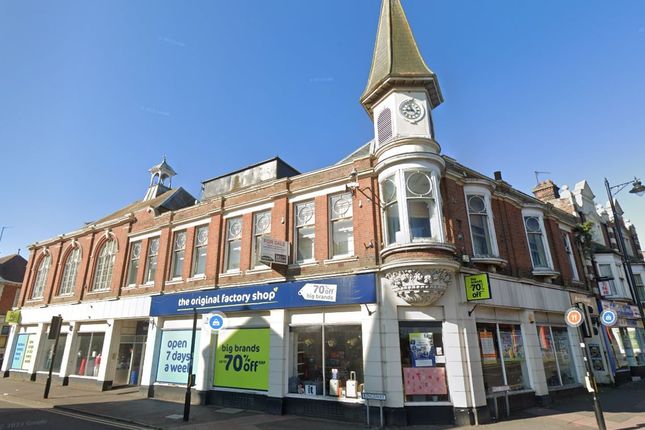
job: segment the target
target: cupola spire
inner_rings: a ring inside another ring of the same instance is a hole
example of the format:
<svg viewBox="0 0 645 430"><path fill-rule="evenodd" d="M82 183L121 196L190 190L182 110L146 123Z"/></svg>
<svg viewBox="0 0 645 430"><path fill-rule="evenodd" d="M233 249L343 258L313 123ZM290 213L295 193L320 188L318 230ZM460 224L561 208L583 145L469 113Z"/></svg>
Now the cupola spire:
<svg viewBox="0 0 645 430"><path fill-rule="evenodd" d="M144 200L145 201L153 199L165 192L171 189L172 183L172 176L178 175L167 162L166 156L164 155L161 163L154 166L149 169L151 175L150 184Z"/></svg>
<svg viewBox="0 0 645 430"><path fill-rule="evenodd" d="M371 116L373 115L373 107L392 87L420 87L425 89L428 93L430 103L432 108L438 106L443 100L436 75L428 67L421 56L409 24L399 0L383 0L377 33L371 68L367 85L361 97L360 101Z"/></svg>

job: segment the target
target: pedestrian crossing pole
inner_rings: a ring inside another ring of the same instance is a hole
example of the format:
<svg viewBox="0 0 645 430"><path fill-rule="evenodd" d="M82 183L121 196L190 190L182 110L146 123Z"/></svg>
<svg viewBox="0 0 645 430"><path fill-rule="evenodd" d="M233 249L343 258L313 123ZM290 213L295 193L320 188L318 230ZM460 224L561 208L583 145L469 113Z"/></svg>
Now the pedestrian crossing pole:
<svg viewBox="0 0 645 430"><path fill-rule="evenodd" d="M196 333L197 319L197 313L196 308L193 308L193 323L190 354L190 358L189 362L187 384L186 389L184 409L183 421L189 421L191 399L191 390L195 383L195 376L193 373L194 353Z"/></svg>
<svg viewBox="0 0 645 430"><path fill-rule="evenodd" d="M57 350L59 337L61 329L62 322L62 318L59 314L59 316L53 316L49 326L49 330L48 339L52 340L53 338L54 343L50 360L48 375L46 382L45 387L43 398L46 399L48 398L51 385L51 381L53 370L53 368Z"/></svg>
<svg viewBox="0 0 645 430"><path fill-rule="evenodd" d="M598 387L594 376L589 353L585 339L593 337L594 329L590 313L590 307L583 303L576 303L575 308L581 313L582 321L577 327L586 371L585 382L587 389L592 395L594 412L599 430L606 430L606 426L602 409L598 396Z"/></svg>

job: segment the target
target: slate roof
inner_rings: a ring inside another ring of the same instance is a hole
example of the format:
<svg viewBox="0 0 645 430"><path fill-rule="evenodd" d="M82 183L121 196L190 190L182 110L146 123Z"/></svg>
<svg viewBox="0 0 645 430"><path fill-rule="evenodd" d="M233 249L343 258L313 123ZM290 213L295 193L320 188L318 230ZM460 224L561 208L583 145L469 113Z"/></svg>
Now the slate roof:
<svg viewBox="0 0 645 430"><path fill-rule="evenodd" d="M22 283L27 265L27 260L18 254L12 254L4 257L0 257L0 283L7 282Z"/></svg>

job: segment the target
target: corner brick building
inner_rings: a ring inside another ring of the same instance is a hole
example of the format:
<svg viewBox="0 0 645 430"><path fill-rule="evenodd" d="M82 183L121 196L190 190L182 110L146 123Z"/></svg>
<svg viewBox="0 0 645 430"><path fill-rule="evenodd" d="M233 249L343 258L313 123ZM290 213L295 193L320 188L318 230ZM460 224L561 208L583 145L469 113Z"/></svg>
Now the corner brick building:
<svg viewBox="0 0 645 430"><path fill-rule="evenodd" d="M486 422L493 413L504 413L507 404L498 398L508 393L511 410L545 401L582 387L584 372L577 331L565 327L563 315L573 302L593 300L574 228L578 221L574 215L513 188L498 171L492 179L443 155L434 135L432 111L444 101L437 78L422 59L399 0L383 0L369 82L360 100L374 124L374 138L334 165L302 174L277 157L203 182L203 193L198 201L183 189L170 186L174 171L165 160L151 169L151 183L143 199L81 229L33 244L20 298L21 321L11 332L12 359L3 364L4 376L41 380L50 363L53 341L46 339L51 316L62 315L64 322L53 370L60 384L85 384L104 390L134 384L150 397L183 399L189 369L194 315L197 319L193 365L195 401L263 410L276 414L292 413L356 421L364 419L364 393L385 393L386 421L394 424ZM492 298L474 302L467 301L465 276L487 274ZM289 249L286 264L265 263L267 237Z"/></svg>

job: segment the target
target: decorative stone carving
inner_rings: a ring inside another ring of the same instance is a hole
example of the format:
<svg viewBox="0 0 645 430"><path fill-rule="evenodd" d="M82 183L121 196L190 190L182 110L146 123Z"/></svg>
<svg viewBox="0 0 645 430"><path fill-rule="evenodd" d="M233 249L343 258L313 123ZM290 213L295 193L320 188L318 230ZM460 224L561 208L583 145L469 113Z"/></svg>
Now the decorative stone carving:
<svg viewBox="0 0 645 430"><path fill-rule="evenodd" d="M448 270L442 269L434 269L429 271L409 270L400 270L387 273L385 277L391 282L394 293L410 305L419 306L426 306L435 303L445 292L452 279L452 274Z"/></svg>

